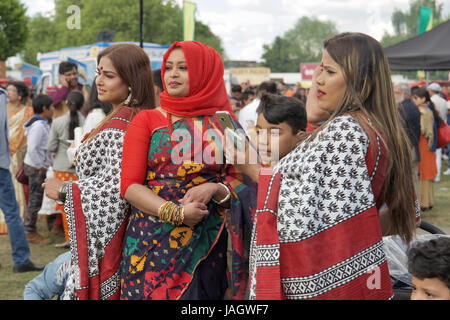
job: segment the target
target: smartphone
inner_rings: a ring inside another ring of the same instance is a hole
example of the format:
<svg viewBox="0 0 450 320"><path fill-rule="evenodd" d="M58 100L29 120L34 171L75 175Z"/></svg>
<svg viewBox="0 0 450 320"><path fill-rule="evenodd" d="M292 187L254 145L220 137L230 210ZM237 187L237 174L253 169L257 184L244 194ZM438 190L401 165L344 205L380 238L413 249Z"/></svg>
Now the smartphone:
<svg viewBox="0 0 450 320"><path fill-rule="evenodd" d="M237 133L238 129L233 120L229 112L227 111L216 111L216 116L225 134L227 130L231 135L233 138L233 142L235 146L239 151L244 145L244 141L242 137ZM242 132L242 129L238 130Z"/></svg>

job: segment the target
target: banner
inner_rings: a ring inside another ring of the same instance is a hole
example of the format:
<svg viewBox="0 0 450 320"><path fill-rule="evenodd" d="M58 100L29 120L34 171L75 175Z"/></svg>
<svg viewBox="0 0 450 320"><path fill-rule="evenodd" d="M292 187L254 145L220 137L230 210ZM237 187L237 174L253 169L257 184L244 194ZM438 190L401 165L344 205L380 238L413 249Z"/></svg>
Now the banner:
<svg viewBox="0 0 450 320"><path fill-rule="evenodd" d="M195 3L188 1L184 1L183 4L183 39L184 41L195 40L195 19L196 7L196 3Z"/></svg>
<svg viewBox="0 0 450 320"><path fill-rule="evenodd" d="M431 8L425 7L420 7L419 17L418 28L418 34L419 34L423 33L432 29L433 19L433 12Z"/></svg>
<svg viewBox="0 0 450 320"><path fill-rule="evenodd" d="M307 80L311 81L312 79L313 74L315 70L320 64L321 63L301 63L300 65L300 69L303 81Z"/></svg>
<svg viewBox="0 0 450 320"><path fill-rule="evenodd" d="M25 82L29 82L34 85L37 84L42 74L42 71L36 66L23 62L22 61L21 72L21 77L24 82L26 79L30 79Z"/></svg>
<svg viewBox="0 0 450 320"><path fill-rule="evenodd" d="M418 34L421 34L428 31L432 29L433 19L433 12L431 8L427 7L422 7L421 5L419 15L418 30ZM426 79L426 75L425 71L419 70L417 73L417 80Z"/></svg>

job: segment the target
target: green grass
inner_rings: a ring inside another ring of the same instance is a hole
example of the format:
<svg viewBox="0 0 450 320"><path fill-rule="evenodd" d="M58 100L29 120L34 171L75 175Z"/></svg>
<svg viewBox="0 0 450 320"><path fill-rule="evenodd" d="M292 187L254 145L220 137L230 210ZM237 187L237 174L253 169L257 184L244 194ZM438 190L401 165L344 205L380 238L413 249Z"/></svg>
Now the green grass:
<svg viewBox="0 0 450 320"><path fill-rule="evenodd" d="M32 279L41 272L31 272L18 274L12 272L12 262L9 238L7 235L0 235L0 300L21 300L25 285ZM422 213L422 218L444 230L448 234L450 234L450 176L441 175L441 182L434 184L434 205L433 209ZM38 219L38 230L42 235L47 236L54 240L52 244L48 245L38 245L30 244L31 254L31 260L37 264L45 264L53 260L59 255L65 252L65 250L55 248L54 244L64 242L64 236L56 236L50 233L44 226L45 225ZM443 161L442 172L447 169L447 165Z"/></svg>
<svg viewBox="0 0 450 320"><path fill-rule="evenodd" d="M13 267L10 244L8 235L0 235L0 300L23 300L23 291L26 284L40 273L40 271L35 272L15 273L12 271ZM55 248L54 245L65 241L64 236L58 236L51 234L40 220L38 218L38 232L44 236L51 238L53 242L47 245L42 245L30 244L31 255L30 259L36 264L44 265L53 260L61 254L68 250Z"/></svg>
<svg viewBox="0 0 450 320"><path fill-rule="evenodd" d="M441 174L441 181L434 184L434 202L433 209L429 211L422 212L421 216L425 220L432 223L438 227L442 229L448 234L450 234L450 175L445 175ZM442 164L441 172L447 171L447 164L444 160Z"/></svg>

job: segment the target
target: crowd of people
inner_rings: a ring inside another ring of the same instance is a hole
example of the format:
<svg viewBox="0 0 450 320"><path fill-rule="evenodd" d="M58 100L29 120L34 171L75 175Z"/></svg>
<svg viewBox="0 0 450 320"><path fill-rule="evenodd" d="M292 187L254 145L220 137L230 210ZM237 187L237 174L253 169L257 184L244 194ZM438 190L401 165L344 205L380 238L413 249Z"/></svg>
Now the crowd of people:
<svg viewBox="0 0 450 320"><path fill-rule="evenodd" d="M449 123L448 92L435 82L424 88L392 83L386 57L379 42L361 33L343 33L324 41L323 56L309 89L267 80L253 87L248 80L232 86L228 96L223 78L224 67L220 55L212 48L196 41L175 42L164 55L161 70L151 70L149 56L134 44L115 44L101 51L97 58L97 75L91 87L79 85L77 65L70 62L60 63L61 85L55 90L30 98L24 83L13 81L0 91L0 195L0 207L5 218L2 231L9 235L15 272L44 271L26 285L24 299L111 299L134 300L159 299L175 300L274 299L390 299L395 296L383 242L384 237L397 236L408 246L416 240L416 229L420 224L420 212L433 208L433 183L439 182L443 158L450 162L448 149L437 149L437 128L441 121ZM433 298L450 299L449 265L450 249L449 239L444 237L421 246L413 245L409 252L414 291L410 298L430 298L428 278L438 285L431 290ZM51 240L39 234L36 221L39 213L47 214L47 227L65 236L65 242L55 246L68 250L44 267L31 262L29 243L49 245ZM238 146L231 143L216 116L217 111L228 111L245 144ZM370 285L372 269L378 270L377 288ZM434 253L434 261L422 258L428 249ZM27 180L25 184L18 181L20 169Z"/></svg>

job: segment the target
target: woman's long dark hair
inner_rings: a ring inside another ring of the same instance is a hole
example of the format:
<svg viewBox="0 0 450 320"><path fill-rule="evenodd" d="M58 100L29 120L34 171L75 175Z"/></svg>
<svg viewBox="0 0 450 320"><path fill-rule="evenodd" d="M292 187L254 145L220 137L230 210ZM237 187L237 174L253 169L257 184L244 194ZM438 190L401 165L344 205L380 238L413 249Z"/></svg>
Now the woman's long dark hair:
<svg viewBox="0 0 450 320"><path fill-rule="evenodd" d="M72 140L74 139L74 132L75 128L79 126L79 117L78 113L84 103L84 98L83 94L79 91L71 91L68 96L67 99L67 104L69 108L70 112L70 118L68 130L69 130L69 139Z"/></svg>
<svg viewBox="0 0 450 320"><path fill-rule="evenodd" d="M430 108L433 114L434 120L438 126L442 120L439 115L436 109L434 104L431 99L428 90L422 87L414 90L411 94L412 96L416 96L420 98L425 98L425 102Z"/></svg>

